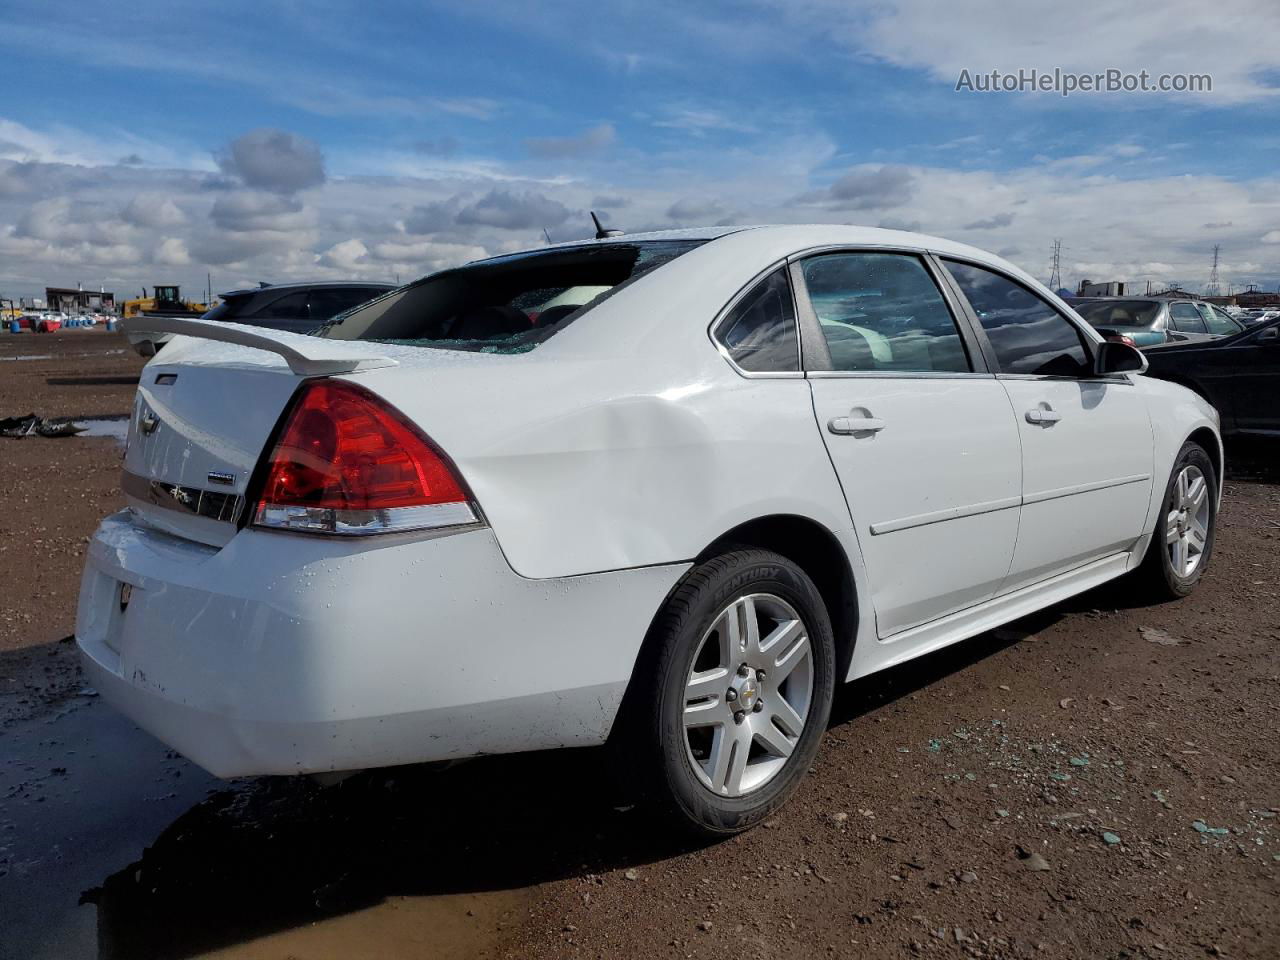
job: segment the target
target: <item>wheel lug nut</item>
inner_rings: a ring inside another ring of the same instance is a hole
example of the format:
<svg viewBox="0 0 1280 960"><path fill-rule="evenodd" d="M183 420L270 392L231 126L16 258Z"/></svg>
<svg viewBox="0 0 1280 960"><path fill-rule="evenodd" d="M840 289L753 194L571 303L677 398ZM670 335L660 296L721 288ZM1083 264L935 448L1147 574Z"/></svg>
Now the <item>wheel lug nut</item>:
<svg viewBox="0 0 1280 960"><path fill-rule="evenodd" d="M739 675L745 677L749 676L751 672L751 668L746 664L740 666L738 671Z"/></svg>
<svg viewBox="0 0 1280 960"><path fill-rule="evenodd" d="M746 716L745 711L737 711L734 715L735 724L740 724L744 721Z"/></svg>
<svg viewBox="0 0 1280 960"><path fill-rule="evenodd" d="M729 688L726 693L726 701L732 702L737 700L737 693L735 689Z"/></svg>
<svg viewBox="0 0 1280 960"><path fill-rule="evenodd" d="M753 706L753 712L757 713L762 711L764 704L762 700L757 699Z"/></svg>
<svg viewBox="0 0 1280 960"><path fill-rule="evenodd" d="M760 669L756 671L756 680L763 682L766 678L766 673L764 669Z"/></svg>

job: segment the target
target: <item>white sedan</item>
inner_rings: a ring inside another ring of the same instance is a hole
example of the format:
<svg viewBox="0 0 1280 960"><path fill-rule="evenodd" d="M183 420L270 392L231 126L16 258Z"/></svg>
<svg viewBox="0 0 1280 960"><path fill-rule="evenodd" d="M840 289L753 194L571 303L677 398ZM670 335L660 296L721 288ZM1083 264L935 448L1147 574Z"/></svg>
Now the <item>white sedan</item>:
<svg viewBox="0 0 1280 960"><path fill-rule="evenodd" d="M675 231L554 246L436 273L337 318L313 337L190 319L157 320L178 337L144 369L131 421L123 482L128 508L102 522L88 552L75 633L94 686L142 726L218 776L336 772L523 750L604 744L621 746L630 783L679 822L709 834L743 830L779 807L808 768L826 727L835 685L931 652L1130 572L1158 597L1182 597L1201 579L1212 551L1223 459L1215 410L1188 389L1140 376L1146 361L1128 345L1105 342L1044 286L1011 264L968 246L908 233L838 225Z"/></svg>

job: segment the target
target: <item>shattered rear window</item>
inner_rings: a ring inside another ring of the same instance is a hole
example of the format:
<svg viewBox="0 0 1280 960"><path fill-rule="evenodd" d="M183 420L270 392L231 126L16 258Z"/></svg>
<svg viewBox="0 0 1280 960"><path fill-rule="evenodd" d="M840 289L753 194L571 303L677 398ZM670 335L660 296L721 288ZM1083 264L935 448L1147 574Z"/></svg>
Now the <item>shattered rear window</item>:
<svg viewBox="0 0 1280 960"><path fill-rule="evenodd" d="M316 335L335 340L354 340L489 353L516 354L530 351L623 287L705 242L703 240L619 242L587 245L494 258L434 274L336 317L316 331Z"/></svg>

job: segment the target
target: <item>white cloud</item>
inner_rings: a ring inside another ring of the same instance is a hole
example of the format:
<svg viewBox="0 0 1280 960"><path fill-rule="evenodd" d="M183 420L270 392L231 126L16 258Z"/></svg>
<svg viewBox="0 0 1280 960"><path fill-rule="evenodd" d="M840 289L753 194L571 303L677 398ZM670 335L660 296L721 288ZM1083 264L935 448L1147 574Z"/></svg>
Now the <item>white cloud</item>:
<svg viewBox="0 0 1280 960"><path fill-rule="evenodd" d="M227 173L239 177L247 186L287 194L323 183L326 177L323 157L319 148L314 142L290 132L266 128L252 131L232 141L218 157L219 166Z"/></svg>
<svg viewBox="0 0 1280 960"><path fill-rule="evenodd" d="M1279 92L1274 73L1280 66L1280 5L1271 0L1163 0L1156 16L1145 3L1064 4L1056 0L973 0L944 4L931 0L806 0L798 3L788 0L786 7L793 18L862 52L900 66L925 70L953 85L962 70L1014 72L1032 68L1097 74L1110 68L1151 74L1210 73L1213 79L1213 92L1196 96L1210 102L1227 103L1273 98Z"/></svg>

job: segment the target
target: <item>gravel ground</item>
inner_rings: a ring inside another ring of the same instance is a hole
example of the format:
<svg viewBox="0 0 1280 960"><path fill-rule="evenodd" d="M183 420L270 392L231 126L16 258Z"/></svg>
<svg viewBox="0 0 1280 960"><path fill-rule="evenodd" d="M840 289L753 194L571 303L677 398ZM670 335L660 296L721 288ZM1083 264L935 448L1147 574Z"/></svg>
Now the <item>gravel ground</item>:
<svg viewBox="0 0 1280 960"><path fill-rule="evenodd" d="M1233 448L1215 555L1207 578L1189 600L1144 608L1118 583L919 661L846 687L812 773L785 811L761 829L724 843L693 848L656 829L599 782L600 757L592 751L484 760L445 771L415 768L369 774L324 791L303 780L215 782L111 712L84 687L69 642L84 543L99 517L117 508L120 446L108 437L0 440L0 909L0 956L473 957L1133 957L1280 957L1280 449ZM0 337L0 414L93 417L126 414L141 363L118 336L96 330Z"/></svg>

